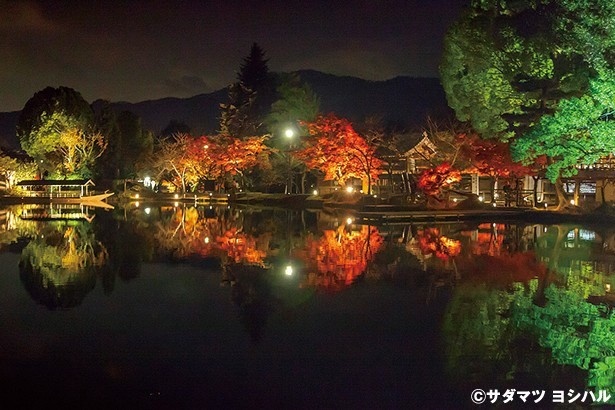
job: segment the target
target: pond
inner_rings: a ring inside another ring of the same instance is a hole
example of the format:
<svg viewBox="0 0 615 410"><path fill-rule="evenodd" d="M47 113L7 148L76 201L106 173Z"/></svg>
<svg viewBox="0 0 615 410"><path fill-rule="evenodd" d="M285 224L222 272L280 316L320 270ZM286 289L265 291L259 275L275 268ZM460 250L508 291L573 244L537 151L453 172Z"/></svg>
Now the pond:
<svg viewBox="0 0 615 410"><path fill-rule="evenodd" d="M41 406L76 408L472 408L472 400L496 404L532 402L547 408L559 401L572 406L613 403L615 380L615 226L545 225L506 221L407 224L379 226L358 225L344 215L305 211L134 203L112 211L23 205L1 209L0 340L0 371L3 401L20 403L19 408Z"/></svg>

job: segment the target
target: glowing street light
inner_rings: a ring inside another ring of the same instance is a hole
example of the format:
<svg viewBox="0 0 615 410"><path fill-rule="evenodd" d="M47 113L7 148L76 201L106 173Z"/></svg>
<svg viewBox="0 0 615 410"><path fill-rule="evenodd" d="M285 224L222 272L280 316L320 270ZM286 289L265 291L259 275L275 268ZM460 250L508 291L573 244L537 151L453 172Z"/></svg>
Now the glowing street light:
<svg viewBox="0 0 615 410"><path fill-rule="evenodd" d="M291 265L287 265L284 272L286 276L292 276L294 271L292 266Z"/></svg>

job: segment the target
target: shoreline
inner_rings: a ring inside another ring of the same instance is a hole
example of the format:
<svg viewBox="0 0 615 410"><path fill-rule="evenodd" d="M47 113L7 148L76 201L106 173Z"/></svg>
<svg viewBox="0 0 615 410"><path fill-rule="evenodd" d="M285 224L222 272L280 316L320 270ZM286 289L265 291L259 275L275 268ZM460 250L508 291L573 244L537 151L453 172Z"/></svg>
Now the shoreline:
<svg viewBox="0 0 615 410"><path fill-rule="evenodd" d="M153 203L189 203L197 205L235 205L294 210L318 210L330 213L342 213L353 218L358 222L368 224L393 224L432 221L430 222L472 220L523 220L529 222L537 222L566 223L615 221L615 213L594 212L576 213L544 209L508 207L465 209L429 209L423 206L411 205L368 204L328 201L322 198L301 194L254 194L250 193L231 197L224 195L197 195L175 198L171 195L149 195L137 198L128 198L121 194L111 197L103 203L120 206L134 202ZM1 196L0 205L55 204L65 204L46 197ZM83 206L91 206L91 203L83 202Z"/></svg>

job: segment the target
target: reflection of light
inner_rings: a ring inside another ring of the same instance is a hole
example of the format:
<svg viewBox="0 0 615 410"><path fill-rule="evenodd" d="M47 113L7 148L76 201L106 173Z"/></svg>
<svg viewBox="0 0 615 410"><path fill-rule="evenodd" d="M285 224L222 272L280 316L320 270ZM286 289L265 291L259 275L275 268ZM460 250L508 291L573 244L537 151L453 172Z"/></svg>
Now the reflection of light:
<svg viewBox="0 0 615 410"><path fill-rule="evenodd" d="M152 210L148 207L144 209L145 213L149 215L151 211Z"/></svg>
<svg viewBox="0 0 615 410"><path fill-rule="evenodd" d="M135 202L135 207L137 207L138 209L139 205L139 202L137 202L139 201Z"/></svg>
<svg viewBox="0 0 615 410"><path fill-rule="evenodd" d="M346 190L348 193L352 193L354 190L355 189L351 186L348 186L346 189Z"/></svg>
<svg viewBox="0 0 615 410"><path fill-rule="evenodd" d="M293 274L293 267L291 265L287 265L285 268L285 275L288 276L292 276Z"/></svg>
<svg viewBox="0 0 615 410"><path fill-rule="evenodd" d="M204 241L207 245L210 241L210 238L209 237L205 237L204 240Z"/></svg>
<svg viewBox="0 0 615 410"><path fill-rule="evenodd" d="M135 194L135 198L138 199L139 199L139 194Z"/></svg>
<svg viewBox="0 0 615 410"><path fill-rule="evenodd" d="M349 225L351 225L353 222L352 218L348 217L346 220L346 224Z"/></svg>
<svg viewBox="0 0 615 410"><path fill-rule="evenodd" d="M178 199L179 197L178 193L177 195L176 193L174 196L174 199Z"/></svg>

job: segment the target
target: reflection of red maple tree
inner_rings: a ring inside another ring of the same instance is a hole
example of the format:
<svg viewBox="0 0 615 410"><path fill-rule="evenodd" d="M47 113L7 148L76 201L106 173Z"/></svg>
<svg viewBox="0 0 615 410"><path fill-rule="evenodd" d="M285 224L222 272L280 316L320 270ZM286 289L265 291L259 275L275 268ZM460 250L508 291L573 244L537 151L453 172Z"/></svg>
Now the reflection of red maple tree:
<svg viewBox="0 0 615 410"><path fill-rule="evenodd" d="M368 264L382 245L383 239L376 227L361 226L360 230L349 231L343 225L335 230L326 230L320 238L308 237L304 250L297 252L298 256L306 262L308 272L305 285L331 290L339 290L352 284L366 269Z"/></svg>
<svg viewBox="0 0 615 410"><path fill-rule="evenodd" d="M262 265L264 260L267 255L267 248L263 249L258 246L257 239L251 235L241 232L236 228L231 228L224 232L223 235L217 237L216 241L218 248L226 253L231 261L238 263L244 263Z"/></svg>
<svg viewBox="0 0 615 410"><path fill-rule="evenodd" d="M440 230L434 226L417 231L417 238L419 246L423 255L427 255L434 254L438 259L447 260L460 254L461 250L461 245L460 241L440 235Z"/></svg>

